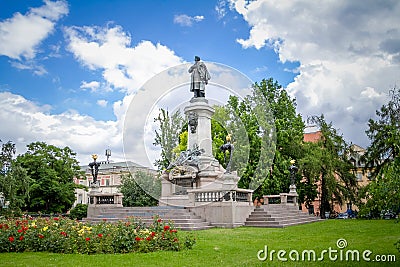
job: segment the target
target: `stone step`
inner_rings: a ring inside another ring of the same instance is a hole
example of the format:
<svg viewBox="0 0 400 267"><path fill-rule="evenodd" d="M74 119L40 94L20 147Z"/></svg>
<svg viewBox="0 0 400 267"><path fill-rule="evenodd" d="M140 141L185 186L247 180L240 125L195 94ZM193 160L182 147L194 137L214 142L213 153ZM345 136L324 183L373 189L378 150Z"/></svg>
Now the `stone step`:
<svg viewBox="0 0 400 267"><path fill-rule="evenodd" d="M278 204L274 205L265 205L260 207L256 207L254 211L250 215L247 219L245 223L246 226L257 227L267 227L278 228L301 224L314 222L319 221L319 219L306 213L301 211L295 206L281 205Z"/></svg>
<svg viewBox="0 0 400 267"><path fill-rule="evenodd" d="M129 217L133 217L139 220L148 226L154 222L154 217L157 216L166 222L170 221L178 229L191 231L192 230L199 230L208 229L213 227L210 223L186 209L179 207L174 207L164 206L160 207L125 207L108 209L104 210L98 216L83 219L85 221L93 223L98 223L104 221L111 222L126 221Z"/></svg>

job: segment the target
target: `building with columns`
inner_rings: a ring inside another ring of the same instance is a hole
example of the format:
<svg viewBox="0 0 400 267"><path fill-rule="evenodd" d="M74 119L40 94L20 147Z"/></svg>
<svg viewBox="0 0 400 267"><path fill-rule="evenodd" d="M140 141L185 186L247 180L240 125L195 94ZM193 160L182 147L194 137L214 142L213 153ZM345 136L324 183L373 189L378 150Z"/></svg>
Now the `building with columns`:
<svg viewBox="0 0 400 267"><path fill-rule="evenodd" d="M121 177L125 175L129 175L131 170L133 173L139 170L150 174L157 175L157 171L140 165L130 161L124 162L100 161L99 169L97 179L99 183L99 188L100 192L107 193L118 193L118 186L121 185ZM74 183L82 185L87 186L87 189L75 189L76 200L72 207L74 207L78 204L88 204L89 200L88 194L90 189L90 186L93 181L93 179L90 167L87 165L82 165L81 169L85 174L85 179L74 178Z"/></svg>

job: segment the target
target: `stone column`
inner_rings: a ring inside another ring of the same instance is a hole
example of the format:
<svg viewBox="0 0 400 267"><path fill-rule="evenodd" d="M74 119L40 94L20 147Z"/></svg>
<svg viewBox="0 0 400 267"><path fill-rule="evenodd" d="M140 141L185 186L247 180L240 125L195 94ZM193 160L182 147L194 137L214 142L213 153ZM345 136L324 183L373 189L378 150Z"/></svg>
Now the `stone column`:
<svg viewBox="0 0 400 267"><path fill-rule="evenodd" d="M188 149L192 149L194 144L198 145L200 149L204 149L204 156L212 157L212 150L211 127L211 116L214 114L215 110L208 104L208 100L199 96L198 98L192 98L189 105L185 107L184 112L187 117L189 117L189 113L195 114L197 121L197 125L194 131L192 131L190 125L188 131Z"/></svg>

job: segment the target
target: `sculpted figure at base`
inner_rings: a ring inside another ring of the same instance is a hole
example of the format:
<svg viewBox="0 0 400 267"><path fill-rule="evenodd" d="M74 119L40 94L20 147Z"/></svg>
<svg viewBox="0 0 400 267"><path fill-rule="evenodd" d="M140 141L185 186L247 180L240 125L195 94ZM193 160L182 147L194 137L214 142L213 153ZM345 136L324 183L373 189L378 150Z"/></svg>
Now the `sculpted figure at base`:
<svg viewBox="0 0 400 267"><path fill-rule="evenodd" d="M195 98L200 97L205 97L205 86L211 78L206 66L203 62L200 61L200 57L196 56L195 57L195 63L188 69L189 73L191 73L191 77L190 92L194 92L194 96Z"/></svg>

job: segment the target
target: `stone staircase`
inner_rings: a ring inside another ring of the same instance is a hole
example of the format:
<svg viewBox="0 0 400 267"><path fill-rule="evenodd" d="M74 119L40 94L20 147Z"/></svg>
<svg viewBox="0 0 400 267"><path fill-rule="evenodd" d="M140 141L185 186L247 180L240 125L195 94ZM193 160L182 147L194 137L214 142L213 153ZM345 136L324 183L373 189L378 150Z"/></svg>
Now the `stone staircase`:
<svg viewBox="0 0 400 267"><path fill-rule="evenodd" d="M268 205L264 205L256 208L250 215L245 222L245 226L277 228L281 228L289 226L321 221L319 218L312 215L309 215L305 212L300 211L297 206L287 205L273 204Z"/></svg>
<svg viewBox="0 0 400 267"><path fill-rule="evenodd" d="M199 216L197 216L188 210L182 207L162 206L155 206L153 207L121 207L105 208L99 215L92 217L83 219L85 221L93 223L104 221L111 222L116 222L121 220L125 220L129 217L134 217L140 220L144 223L148 225L154 222L154 216L159 216L162 220L167 221L172 221L175 227L182 230L201 230L208 229L213 227L207 222Z"/></svg>

